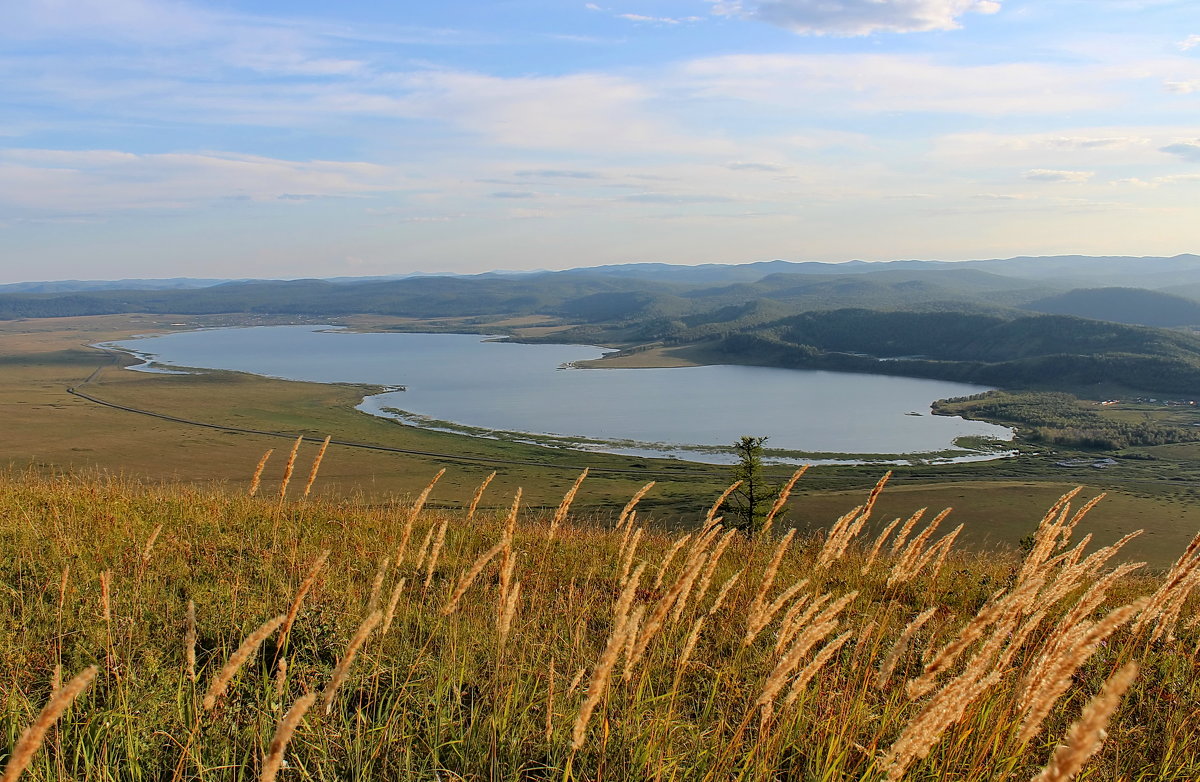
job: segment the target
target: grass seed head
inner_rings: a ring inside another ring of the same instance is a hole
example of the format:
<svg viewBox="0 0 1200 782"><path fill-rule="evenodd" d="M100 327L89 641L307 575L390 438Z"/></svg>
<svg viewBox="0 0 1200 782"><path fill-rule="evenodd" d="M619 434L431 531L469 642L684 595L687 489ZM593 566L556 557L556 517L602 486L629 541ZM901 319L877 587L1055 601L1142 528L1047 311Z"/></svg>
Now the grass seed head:
<svg viewBox="0 0 1200 782"><path fill-rule="evenodd" d="M246 637L219 672L215 675L203 699L203 709L210 712L215 706L217 701L226 691L230 682L238 671L268 637L285 622L286 616L280 615L267 621Z"/></svg>
<svg viewBox="0 0 1200 782"><path fill-rule="evenodd" d="M91 666L83 671L62 687L56 690L49 701L32 724L22 733L12 751L0 782L14 782L28 766L33 756L41 746L48 731L75 698L87 688L96 677L98 670L96 666Z"/></svg>

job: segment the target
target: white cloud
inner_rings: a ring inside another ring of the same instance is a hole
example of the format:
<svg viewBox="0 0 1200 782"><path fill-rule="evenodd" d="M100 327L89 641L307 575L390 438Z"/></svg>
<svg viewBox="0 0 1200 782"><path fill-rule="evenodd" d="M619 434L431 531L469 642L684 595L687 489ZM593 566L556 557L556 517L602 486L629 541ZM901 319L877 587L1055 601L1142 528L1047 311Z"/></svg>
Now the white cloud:
<svg viewBox="0 0 1200 782"><path fill-rule="evenodd" d="M1047 169L1032 169L1025 173L1024 178L1031 181L1073 183L1084 183L1094 176L1094 172L1088 171L1057 170Z"/></svg>
<svg viewBox="0 0 1200 782"><path fill-rule="evenodd" d="M1188 51L1200 45L1200 34L1193 34L1178 43L1178 48L1182 51Z"/></svg>
<svg viewBox="0 0 1200 782"><path fill-rule="evenodd" d="M717 4L713 12L725 15L739 15L764 21L803 34L849 36L868 35L875 32L916 32L957 29L961 26L960 18L969 13L993 14L1001 10L1001 3L995 0L761 0L747 3L736 0Z"/></svg>

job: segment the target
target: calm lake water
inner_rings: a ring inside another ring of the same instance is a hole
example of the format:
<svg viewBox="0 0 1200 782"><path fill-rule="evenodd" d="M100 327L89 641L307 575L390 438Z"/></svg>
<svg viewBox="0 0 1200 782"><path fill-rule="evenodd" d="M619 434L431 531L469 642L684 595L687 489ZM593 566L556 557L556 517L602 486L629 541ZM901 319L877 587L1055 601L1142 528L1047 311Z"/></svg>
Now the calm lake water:
<svg viewBox="0 0 1200 782"><path fill-rule="evenodd" d="M955 438L971 435L1010 440L1011 430L994 425L928 414L932 400L981 392L984 387L928 379L728 365L661 369L581 369L565 367L570 362L597 358L607 351L594 346L503 343L475 335L400 333L352 333L329 327L286 326L203 330L108 343L112 346L152 359L155 365L233 370L293 380L371 384L406 388L365 398L359 409L424 425L487 436L526 432L539 442L619 453L677 457L695 461L725 463L729 457L711 449L727 446L742 435L769 436L768 449L831 454L928 454L955 449ZM996 458L996 453L980 454L957 449L958 459Z"/></svg>

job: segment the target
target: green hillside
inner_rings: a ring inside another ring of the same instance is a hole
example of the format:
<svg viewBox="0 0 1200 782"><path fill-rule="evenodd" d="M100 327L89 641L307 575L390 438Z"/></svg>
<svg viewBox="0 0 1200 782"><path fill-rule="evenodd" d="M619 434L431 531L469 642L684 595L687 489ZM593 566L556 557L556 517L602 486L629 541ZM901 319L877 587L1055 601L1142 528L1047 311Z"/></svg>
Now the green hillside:
<svg viewBox="0 0 1200 782"><path fill-rule="evenodd" d="M1044 387L1075 388L1099 384L1190 395L1200 388L1200 338L1169 331L1060 316L1031 316L1011 318L956 312L887 312L849 309L826 312L810 312L753 327L708 335L713 352L755 363L931 377L1009 387ZM685 343L692 336L684 332L675 339Z"/></svg>
<svg viewBox="0 0 1200 782"><path fill-rule="evenodd" d="M1043 313L1067 315L1128 324L1163 327L1193 326L1200 325L1200 301L1165 292L1133 288L1075 289L1055 296L1038 299L1022 306L1026 309Z"/></svg>

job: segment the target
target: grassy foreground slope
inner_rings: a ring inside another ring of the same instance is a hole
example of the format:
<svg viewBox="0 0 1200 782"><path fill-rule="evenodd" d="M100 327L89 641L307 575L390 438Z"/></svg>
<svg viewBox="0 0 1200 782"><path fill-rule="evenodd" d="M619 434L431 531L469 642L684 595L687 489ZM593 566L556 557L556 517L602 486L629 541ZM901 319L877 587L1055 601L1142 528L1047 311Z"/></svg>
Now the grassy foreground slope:
<svg viewBox="0 0 1200 782"><path fill-rule="evenodd" d="M26 774L31 779L256 779L284 760L278 779L616 779L1027 779L1055 757L1063 774L1100 739L1104 713L1115 709L1103 747L1084 769L1102 779L1196 779L1200 772L1200 683L1194 675L1196 550L1188 550L1171 572L1141 574L1112 547L1083 556L1088 523L1082 496L1065 498L1047 513L1027 556L971 556L956 550L949 520L934 530L933 514L885 528L872 494L820 536L785 535L786 516L752 540L714 524L684 537L657 532L633 511L613 525L536 513L427 511L418 501L367 506L346 502L280 500L270 484L255 498L187 486L144 486L118 480L0 476L0 671L6 684L0 712L0 763L61 682L95 665L96 677L47 733ZM296 731L281 756L267 750L286 711ZM1132 661L1141 667L1123 699L1119 691ZM234 653L265 622L262 644ZM243 662L219 691L231 657ZM1087 706L1108 680L1109 696Z"/></svg>

